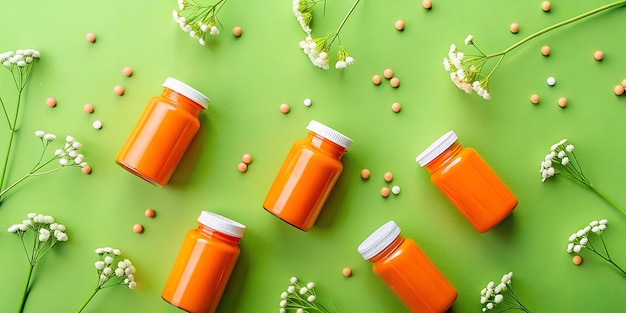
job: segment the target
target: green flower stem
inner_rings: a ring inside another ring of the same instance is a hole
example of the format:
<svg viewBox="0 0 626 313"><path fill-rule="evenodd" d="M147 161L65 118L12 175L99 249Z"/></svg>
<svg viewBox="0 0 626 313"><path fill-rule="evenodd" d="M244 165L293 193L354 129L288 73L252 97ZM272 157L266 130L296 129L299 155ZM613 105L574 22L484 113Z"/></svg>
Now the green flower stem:
<svg viewBox="0 0 626 313"><path fill-rule="evenodd" d="M500 64L505 55L509 52L523 44L543 34L560 27L582 19L597 13L616 7L626 4L626 0L621 0L597 8L587 12L563 21L538 31L526 37L505 49L499 52L487 55L485 55L485 59L489 59L493 57L500 56L501 57L497 65L492 70L487 77L488 78L495 70Z"/></svg>
<svg viewBox="0 0 626 313"><path fill-rule="evenodd" d="M21 313L24 311L24 307L27 300L28 295L29 291L29 286L32 275L33 270L35 265L33 264L29 264L29 268L27 276L27 278L23 294L22 299L18 312Z"/></svg>
<svg viewBox="0 0 626 313"><path fill-rule="evenodd" d="M54 158L42 164L37 164L30 172L23 176L19 179L3 190L1 188L2 184L0 184L0 198L1 200L2 196L13 188L26 179L32 176L38 176L53 172L58 170L62 168L62 166L46 171L38 173L36 172L38 171L45 166L53 161L56 158ZM5 165L6 167L6 162Z"/></svg>
<svg viewBox="0 0 626 313"><path fill-rule="evenodd" d="M359 4L360 0L356 0L344 18L337 29L334 33L334 37L333 37L328 45L329 46L331 46L334 41L338 38L339 34L343 27L346 22L358 4Z"/></svg>
<svg viewBox="0 0 626 313"><path fill-rule="evenodd" d="M92 299L97 293L101 288L102 287L98 287L94 289L94 290L89 297L78 310L77 313L79 313L83 311L83 310Z"/></svg>
<svg viewBox="0 0 626 313"><path fill-rule="evenodd" d="M9 160L11 153L13 141L16 130L16 126L21 100L21 93L22 95L21 89L18 89L17 100L17 108L15 114L12 125L9 121L9 128L10 132L8 144L8 147L7 147L2 170L0 177L0 191L3 188L5 180L6 172L8 165ZM2 194L0 194L0 202L2 198ZM6 108L5 113L6 115ZM8 114L7 119L8 121ZM4 109L4 104L3 107Z"/></svg>
<svg viewBox="0 0 626 313"><path fill-rule="evenodd" d="M609 257L606 257L600 253L596 250L592 248L591 249L588 249L593 252L600 257L611 264L617 269L621 272L622 275L626 276L626 271L625 271Z"/></svg>
<svg viewBox="0 0 626 313"><path fill-rule="evenodd" d="M626 211L623 209L616 203L603 192L595 186L592 184L590 184L589 187L594 191L601 197L610 204L618 210L624 215L626 216Z"/></svg>

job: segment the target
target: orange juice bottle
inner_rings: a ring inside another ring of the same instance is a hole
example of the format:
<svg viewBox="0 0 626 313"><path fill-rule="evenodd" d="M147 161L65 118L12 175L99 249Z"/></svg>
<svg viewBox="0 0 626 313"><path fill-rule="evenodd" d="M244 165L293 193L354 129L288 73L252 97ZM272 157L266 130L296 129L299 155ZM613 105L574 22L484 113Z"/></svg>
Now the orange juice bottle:
<svg viewBox="0 0 626 313"><path fill-rule="evenodd" d="M416 158L420 166L427 168L431 175L431 181L457 208L473 226L478 232L486 232L496 225L511 213L517 205L518 200L474 149L463 147L454 131L450 131L437 140Z"/></svg>
<svg viewBox="0 0 626 313"><path fill-rule="evenodd" d="M442 313L452 306L457 297L458 293L452 285L435 266L413 240L403 237L400 229L394 221L390 221L380 227L359 245L358 251L364 259L373 263L372 270L387 286L410 312L427 313Z"/></svg>
<svg viewBox="0 0 626 313"><path fill-rule="evenodd" d="M343 169L343 165L340 160L344 153L351 148L352 140L344 135L323 124L313 120L307 125L308 135L306 139L295 142L291 148L270 189L263 203L263 207L268 211L288 223L304 231L310 230L317 218L325 202L332 190Z"/></svg>
<svg viewBox="0 0 626 313"><path fill-rule="evenodd" d="M213 313L216 309L240 253L238 245L245 231L245 226L239 223L214 213L203 211L197 220L199 227L188 231L162 293L162 298L170 304L187 312L196 313Z"/></svg>
<svg viewBox="0 0 626 313"><path fill-rule="evenodd" d="M150 100L128 138L116 157L116 162L126 170L151 183L162 186L167 184L175 169L199 128L200 124L198 117L201 111L207 108L210 101L205 95L182 82L170 77L163 84L163 91L161 96L154 97Z"/></svg>

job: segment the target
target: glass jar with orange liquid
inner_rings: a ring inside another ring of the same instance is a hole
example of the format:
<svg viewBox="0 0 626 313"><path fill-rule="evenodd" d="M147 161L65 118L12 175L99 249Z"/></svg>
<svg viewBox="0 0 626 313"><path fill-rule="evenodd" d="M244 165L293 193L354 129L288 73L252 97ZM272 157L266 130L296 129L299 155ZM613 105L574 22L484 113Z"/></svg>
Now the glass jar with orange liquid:
<svg viewBox="0 0 626 313"><path fill-rule="evenodd" d="M128 138L116 157L116 162L126 170L151 183L162 186L168 182L178 164L200 127L199 113L208 107L210 100L197 90L178 80L168 77L163 84L163 91L160 96L154 97L150 100Z"/></svg>
<svg viewBox="0 0 626 313"><path fill-rule="evenodd" d="M352 140L344 135L321 123L314 120L307 125L308 134L306 138L298 141L293 144L268 193L263 203L263 207L271 213L300 230L307 231L311 229L331 192L343 169L343 165L340 160L344 153L352 147Z"/></svg>
<svg viewBox="0 0 626 313"><path fill-rule="evenodd" d="M478 232L485 232L491 229L509 215L519 203L515 196L474 149L463 147L454 131L449 131L433 143L415 159L421 166L427 168L431 175L431 181L457 208Z"/></svg>
<svg viewBox="0 0 626 313"><path fill-rule="evenodd" d="M403 236L399 227L394 221L390 221L380 227L362 242L358 247L358 251L364 259L372 262L372 270L395 295L410 312L417 313L442 313L452 306L458 295L457 291L453 286L435 266L414 241Z"/></svg>
<svg viewBox="0 0 626 313"><path fill-rule="evenodd" d="M190 313L211 313L215 312L240 253L238 245L244 233L246 227L239 223L214 213L203 211L198 219L198 228L189 231L184 240L161 295L164 300L176 307Z"/></svg>

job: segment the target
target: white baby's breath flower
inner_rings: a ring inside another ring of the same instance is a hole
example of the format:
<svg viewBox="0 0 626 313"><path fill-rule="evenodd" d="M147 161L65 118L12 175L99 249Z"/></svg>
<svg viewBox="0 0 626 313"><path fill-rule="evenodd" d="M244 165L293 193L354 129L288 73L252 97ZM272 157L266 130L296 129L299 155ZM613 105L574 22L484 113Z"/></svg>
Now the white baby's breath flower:
<svg viewBox="0 0 626 313"><path fill-rule="evenodd" d="M473 44L473 35L469 34L471 35L468 35L464 41L465 45L469 45Z"/></svg>

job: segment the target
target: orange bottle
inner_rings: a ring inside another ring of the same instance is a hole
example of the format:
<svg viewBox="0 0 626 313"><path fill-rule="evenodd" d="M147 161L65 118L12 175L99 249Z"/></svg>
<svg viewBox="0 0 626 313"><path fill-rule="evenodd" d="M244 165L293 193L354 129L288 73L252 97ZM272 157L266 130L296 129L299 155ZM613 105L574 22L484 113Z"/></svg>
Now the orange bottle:
<svg viewBox="0 0 626 313"><path fill-rule="evenodd" d="M317 218L343 169L343 165L340 160L344 153L351 148L352 140L344 135L323 124L313 120L307 125L308 135L306 139L295 142L288 154L263 203L263 207L268 211L288 223L304 231L310 230Z"/></svg>
<svg viewBox="0 0 626 313"><path fill-rule="evenodd" d="M486 232L496 225L511 213L518 203L517 199L475 150L471 148L464 148L459 141L454 131L450 131L437 140L416 158L420 166L427 168L431 175L431 180L440 190L457 208L473 226L478 232Z"/></svg>
<svg viewBox="0 0 626 313"><path fill-rule="evenodd" d="M197 221L199 225L197 229L193 229L188 232L183 243L162 293L162 298L170 304L187 312L196 313L213 313L216 309L240 253L238 245L245 231L245 226L239 223L214 213L203 211Z"/></svg>
<svg viewBox="0 0 626 313"><path fill-rule="evenodd" d="M151 183L162 186L167 184L175 169L199 128L200 124L198 117L201 111L207 108L210 101L206 96L182 82L170 77L164 81L162 95L152 98L147 105L124 145L119 152L115 161L126 170Z"/></svg>
<svg viewBox="0 0 626 313"><path fill-rule="evenodd" d="M364 259L373 263L372 270L387 286L410 312L417 313L442 313L452 306L458 295L457 291L428 258L414 241L401 235L401 230L394 221L390 221L380 227L359 245L358 250Z"/></svg>

